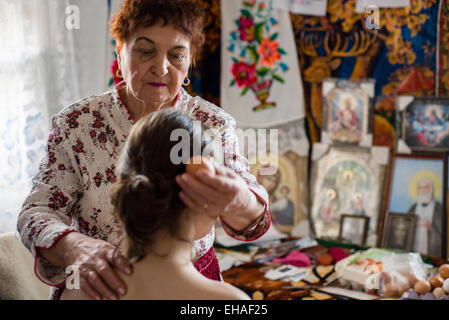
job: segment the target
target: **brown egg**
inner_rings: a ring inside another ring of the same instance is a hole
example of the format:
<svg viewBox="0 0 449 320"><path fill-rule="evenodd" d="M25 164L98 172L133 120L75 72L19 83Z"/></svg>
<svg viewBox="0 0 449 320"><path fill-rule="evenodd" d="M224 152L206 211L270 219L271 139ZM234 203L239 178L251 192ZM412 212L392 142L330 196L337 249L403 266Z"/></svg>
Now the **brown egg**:
<svg viewBox="0 0 449 320"><path fill-rule="evenodd" d="M436 288L433 290L433 294L436 299L440 299L444 294L445 296L445 291L441 288Z"/></svg>
<svg viewBox="0 0 449 320"><path fill-rule="evenodd" d="M433 289L437 288L442 287L443 283L443 279L439 276L434 276L429 279L429 282L432 288Z"/></svg>
<svg viewBox="0 0 449 320"><path fill-rule="evenodd" d="M416 282L415 286L414 287L414 291L420 295L425 295L423 294L427 293L431 291L431 286L429 282L427 281L421 281L423 280Z"/></svg>
<svg viewBox="0 0 449 320"><path fill-rule="evenodd" d="M444 279L445 279L449 278L449 264L444 264L440 266L439 271L439 275Z"/></svg>
<svg viewBox="0 0 449 320"><path fill-rule="evenodd" d="M189 162L186 166L186 172L194 176L195 176L198 170L205 169L211 173L213 175L215 175L215 169L212 160L208 158L199 156L195 156L195 157L190 158Z"/></svg>

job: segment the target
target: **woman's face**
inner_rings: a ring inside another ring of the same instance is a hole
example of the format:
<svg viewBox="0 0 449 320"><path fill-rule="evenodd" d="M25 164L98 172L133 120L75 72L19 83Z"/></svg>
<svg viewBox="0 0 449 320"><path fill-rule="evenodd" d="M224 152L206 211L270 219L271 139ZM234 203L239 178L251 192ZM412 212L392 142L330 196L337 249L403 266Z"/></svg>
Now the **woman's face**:
<svg viewBox="0 0 449 320"><path fill-rule="evenodd" d="M136 98L150 105L158 107L170 105L176 97L180 89L183 82L187 75L191 59L190 54L190 42L187 36L182 33L169 24L164 26L160 23L151 27L145 27L138 28L134 35L127 41L123 43L121 51L118 55L118 62L124 79Z"/></svg>

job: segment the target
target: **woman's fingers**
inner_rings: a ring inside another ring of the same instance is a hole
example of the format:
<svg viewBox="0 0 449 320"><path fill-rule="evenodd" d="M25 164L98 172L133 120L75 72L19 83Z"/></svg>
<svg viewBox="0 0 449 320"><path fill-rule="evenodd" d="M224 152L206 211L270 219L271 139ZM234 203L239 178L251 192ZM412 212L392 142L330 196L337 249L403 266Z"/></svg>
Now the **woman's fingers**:
<svg viewBox="0 0 449 320"><path fill-rule="evenodd" d="M113 248L115 249L109 251L106 255L106 257L109 263L114 266L118 268L124 273L128 275L132 274L132 264L121 254L117 248Z"/></svg>
<svg viewBox="0 0 449 320"><path fill-rule="evenodd" d="M199 200L202 199L220 199L224 194L219 192L212 188L208 185L201 182L188 174L182 174L177 180L178 183L186 193L195 198Z"/></svg>
<svg viewBox="0 0 449 320"><path fill-rule="evenodd" d="M94 289L92 287L87 280L83 277L81 277L80 280L80 286L82 290L90 299L97 300L101 300L101 295Z"/></svg>
<svg viewBox="0 0 449 320"><path fill-rule="evenodd" d="M87 276L87 280L90 285L101 295L101 297L111 300L117 300L118 298L117 296L103 280L105 275L105 268L103 267L99 267L100 270L92 270L88 272Z"/></svg>
<svg viewBox="0 0 449 320"><path fill-rule="evenodd" d="M125 294L126 290L126 286L125 284L120 278L117 274L115 270L111 267L107 261L104 261L98 265L97 270L101 277L103 279L107 286L115 291L114 294L119 297Z"/></svg>

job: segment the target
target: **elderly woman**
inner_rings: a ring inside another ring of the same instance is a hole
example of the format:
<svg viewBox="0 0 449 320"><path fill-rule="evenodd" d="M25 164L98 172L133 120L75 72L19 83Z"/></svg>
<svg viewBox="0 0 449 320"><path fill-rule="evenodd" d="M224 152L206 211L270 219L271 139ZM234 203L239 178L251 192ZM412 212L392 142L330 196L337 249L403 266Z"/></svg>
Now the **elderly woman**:
<svg viewBox="0 0 449 320"><path fill-rule="evenodd" d="M249 172L247 160L239 153L233 118L216 106L198 97L191 97L181 86L189 84L188 71L203 43L203 12L195 1L179 0L126 0L111 25L111 31L116 39L119 68L118 74L124 80L109 92L84 99L66 108L53 117L46 156L41 163L30 194L25 201L17 224L23 242L35 257L35 274L44 282L52 286L52 299L59 299L70 271L78 270L81 288L91 299L116 299L126 293L126 287L119 274L121 270L126 274L132 273L132 266L116 248L123 232L122 224L113 216L110 195L111 186L116 180L116 168L119 156L134 123L148 113L165 108L172 108L186 112L195 120L199 120L208 128L217 129L222 140L225 163L217 169L217 174L212 176L200 170L194 178L185 174L175 179L181 188L179 196L188 208L206 215L217 214L225 231L234 238L246 241L255 240L266 232L271 223L267 207L268 196L265 190ZM204 237L194 242L192 256L196 269L210 279L221 279L213 250L214 228Z"/></svg>

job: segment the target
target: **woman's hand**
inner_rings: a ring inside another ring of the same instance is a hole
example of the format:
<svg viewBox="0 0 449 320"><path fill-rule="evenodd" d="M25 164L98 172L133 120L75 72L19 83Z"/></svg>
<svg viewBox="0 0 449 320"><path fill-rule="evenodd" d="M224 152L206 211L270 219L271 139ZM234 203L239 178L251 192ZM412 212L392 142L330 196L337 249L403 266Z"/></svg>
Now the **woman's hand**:
<svg viewBox="0 0 449 320"><path fill-rule="evenodd" d="M187 207L197 212L202 212L208 215L215 216L220 216L232 227L238 231L244 229L257 219L264 208L263 204L259 203L256 197L248 187L245 181L232 170L224 166L215 164L215 176L206 170L198 170L194 176L185 173L175 179L182 189L180 197Z"/></svg>
<svg viewBox="0 0 449 320"><path fill-rule="evenodd" d="M131 274L132 270L132 266L126 258L118 252L112 244L104 241L95 239L76 232L72 232L61 238L55 246L50 250L60 251L64 266L72 265L79 267L80 289L92 299L98 300L103 299L108 299L115 300L126 293L126 286L113 269L115 267L127 274ZM42 256L48 260L48 251Z"/></svg>

